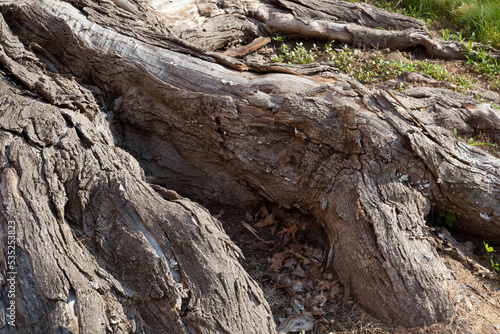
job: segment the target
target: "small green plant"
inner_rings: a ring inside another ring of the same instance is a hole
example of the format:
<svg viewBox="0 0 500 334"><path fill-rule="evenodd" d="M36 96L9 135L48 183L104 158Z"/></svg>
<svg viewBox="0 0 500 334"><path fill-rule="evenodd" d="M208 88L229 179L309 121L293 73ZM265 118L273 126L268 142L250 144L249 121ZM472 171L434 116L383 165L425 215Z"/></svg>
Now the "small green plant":
<svg viewBox="0 0 500 334"><path fill-rule="evenodd" d="M271 61L276 62L284 62L284 58L285 59L283 55L281 54L274 54L270 59Z"/></svg>
<svg viewBox="0 0 500 334"><path fill-rule="evenodd" d="M328 60L341 71L363 83L393 79L407 72L419 72L439 81L445 81L452 82L460 88L469 89L477 80L473 81L469 75L456 76L451 74L446 68L431 60L407 60L403 61L397 60L388 60L383 52L377 51L372 53L369 58L357 57L355 52L347 45L334 49L333 40L325 44L323 49L315 44L309 50L300 42L293 44L282 42L278 52L271 57L271 61L293 64L307 64L318 60ZM483 77L492 77L500 72L500 62L490 57L491 52L484 49L472 50L473 44L464 40L461 33L450 37L457 39L470 50L469 61L469 66L476 68L476 72L488 73Z"/></svg>
<svg viewBox="0 0 500 334"><path fill-rule="evenodd" d="M466 138L462 138L462 137L458 135L458 133L457 129L454 129L453 134L454 132L454 136L472 146L484 146L483 149L484 150L488 152L492 155L496 157L500 158L500 151L498 151L498 148L500 148L500 145L496 144L497 143L486 142L483 140L489 141L489 137L486 136L486 137L482 134L477 135L468 139ZM480 135L483 141L477 142L475 141L477 140ZM479 100L482 98L475 97Z"/></svg>
<svg viewBox="0 0 500 334"><path fill-rule="evenodd" d="M381 52L375 52L371 58L367 60L360 60L355 58L353 51L349 49L347 45L340 50L336 51L332 50L331 46L327 45L325 48L325 52L330 55L330 61L343 72L353 77L361 82L365 83L377 80L385 80L394 78L406 72L420 72L440 81L445 80L451 80L452 77L445 68L430 61L407 61L387 60Z"/></svg>
<svg viewBox="0 0 500 334"><path fill-rule="evenodd" d="M493 253L495 252L494 248L490 246L485 242L482 243L484 244L487 256L490 261L491 268L498 273L500 273L500 266L498 262L494 260Z"/></svg>
<svg viewBox="0 0 500 334"><path fill-rule="evenodd" d="M292 50L289 45L282 42L280 49L281 52L272 56L270 61L279 62L285 62L291 64L306 64L314 62L318 55L318 48L314 45L313 50L307 50L300 41L295 46Z"/></svg>
<svg viewBox="0 0 500 334"><path fill-rule="evenodd" d="M441 66L428 61L425 61L420 64L420 68L419 71L424 74L426 74L435 79L441 81L448 80L450 77L449 73L446 69Z"/></svg>
<svg viewBox="0 0 500 334"><path fill-rule="evenodd" d="M468 89L472 87L475 82L477 82L477 80L473 82L470 76L467 74L468 75L460 76L454 76L452 77L452 81L457 85L463 88Z"/></svg>
<svg viewBox="0 0 500 334"><path fill-rule="evenodd" d="M272 36L271 39L272 41L277 42L283 42L287 39L286 38L285 36L275 35L277 36Z"/></svg>
<svg viewBox="0 0 500 334"><path fill-rule="evenodd" d="M470 138L467 142L468 145L474 146L487 145L491 146L500 147L497 145L492 143L480 142L475 142L475 141L478 136L477 134L475 137Z"/></svg>
<svg viewBox="0 0 500 334"><path fill-rule="evenodd" d="M449 226L449 227L453 227L453 225L456 220L456 215L452 213L446 212L441 212L438 215L437 219L436 217L436 223L439 225L443 225L445 224Z"/></svg>
<svg viewBox="0 0 500 334"><path fill-rule="evenodd" d="M353 66L355 63L354 53L345 44L341 51L337 52L330 48L329 51L325 51L330 55L330 59L338 69L347 74L351 74L352 76Z"/></svg>
<svg viewBox="0 0 500 334"><path fill-rule="evenodd" d="M442 38L447 41L449 41L453 38L453 34L452 34L450 29L442 29Z"/></svg>
<svg viewBox="0 0 500 334"><path fill-rule="evenodd" d="M475 33L473 32L469 39L469 40L467 43L465 40L462 36L462 35L461 31L459 35L459 40L461 43L467 50L468 55L473 55L474 53L473 45L475 37Z"/></svg>
<svg viewBox="0 0 500 334"><path fill-rule="evenodd" d="M497 78L500 74L500 62L495 58L491 57L491 51L484 47L478 48L475 52L472 48L470 41L467 45L463 40L462 43L467 49L466 59L467 58L466 64L475 72L479 74L483 75L487 78Z"/></svg>
<svg viewBox="0 0 500 334"><path fill-rule="evenodd" d="M256 271L260 271L261 270L261 266L263 266L259 263L253 262L250 262L250 264Z"/></svg>

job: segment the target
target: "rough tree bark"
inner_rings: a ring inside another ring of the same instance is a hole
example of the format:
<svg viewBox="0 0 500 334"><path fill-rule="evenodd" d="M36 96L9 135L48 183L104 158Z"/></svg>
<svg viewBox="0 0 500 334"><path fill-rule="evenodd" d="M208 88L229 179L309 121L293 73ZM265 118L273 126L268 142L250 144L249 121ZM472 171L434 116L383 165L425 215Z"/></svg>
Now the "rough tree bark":
<svg viewBox="0 0 500 334"><path fill-rule="evenodd" d="M434 323L454 316L460 306L453 297L467 289L443 266L426 238L426 219L432 207L458 214L457 227L494 242L500 242L500 161L477 148L465 145L452 135L452 128L466 134L478 129L500 137L500 112L463 95L436 88L414 88L401 93L390 90L372 90L339 73L328 62L304 67L269 64L254 56L237 59L224 54L221 49L273 34L333 39L345 42L394 48L424 47L429 55L451 58L463 57L461 46L431 38L422 22L365 5L326 1L187 1L183 2L67 0L1 1L0 62L2 67L0 121L2 246L7 250L9 221L16 221L17 297L17 328L25 332L103 332L242 333L275 333L271 312L258 286L238 264L239 251L206 210L182 196L229 205L245 205L265 199L286 208L295 208L312 217L327 234L326 266L332 268L357 301L372 314L391 323L412 326ZM2 303L8 304L4 265ZM13 328L2 322L2 333L13 332Z"/></svg>

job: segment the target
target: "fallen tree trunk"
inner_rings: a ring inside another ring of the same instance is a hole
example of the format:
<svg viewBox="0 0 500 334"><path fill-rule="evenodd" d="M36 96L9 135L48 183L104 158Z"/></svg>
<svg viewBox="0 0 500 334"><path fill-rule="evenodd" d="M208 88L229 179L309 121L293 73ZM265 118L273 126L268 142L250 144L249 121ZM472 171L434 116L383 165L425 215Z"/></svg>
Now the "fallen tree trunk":
<svg viewBox="0 0 500 334"><path fill-rule="evenodd" d="M0 61L5 73L2 83L2 201L3 245L7 245L7 221L17 223L18 299L18 324L33 333L65 328L93 332L111 331L182 332L272 333L276 330L262 292L237 263L238 251L215 220L203 209L166 188L197 200L242 206L265 199L286 208L295 208L314 218L326 233L329 247L326 263L363 307L379 318L397 324L415 326L443 321L455 315L460 305L454 305L453 295L465 289L438 259L426 237L426 219L432 207L457 214L457 227L494 242L500 242L500 160L457 140L451 129L464 133L480 129L499 137L500 119L498 110L457 93L431 88L417 88L401 93L389 90L370 90L325 64L307 68L279 67L232 58L216 51L232 42L273 32L362 43L365 35L371 43L383 32L380 45L399 48L421 44L437 56L457 57L461 48L431 40L420 22L361 5L321 2L329 10L315 11L317 4L284 2L268 3L185 3L183 8L152 8L123 0L108 2L42 0L38 1L0 2L3 16ZM363 8L355 17L337 18L335 6ZM412 22L420 37L397 30L400 22ZM250 69L304 74L258 74ZM377 30L379 22L390 28L395 30ZM222 26L227 32L213 40ZM115 146L115 142L129 151L131 156ZM182 18L191 11L197 15Z"/></svg>

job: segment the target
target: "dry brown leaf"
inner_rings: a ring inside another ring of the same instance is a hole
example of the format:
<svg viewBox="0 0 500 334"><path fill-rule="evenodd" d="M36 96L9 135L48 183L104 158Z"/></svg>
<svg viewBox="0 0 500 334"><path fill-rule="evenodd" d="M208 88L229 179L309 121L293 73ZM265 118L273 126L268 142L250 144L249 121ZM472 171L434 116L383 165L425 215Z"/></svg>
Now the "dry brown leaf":
<svg viewBox="0 0 500 334"><path fill-rule="evenodd" d="M286 153L285 156L284 166L286 166L286 164L292 162L292 157L290 156Z"/></svg>
<svg viewBox="0 0 500 334"><path fill-rule="evenodd" d="M293 224L288 228L283 227L283 230L278 234L282 234L287 233L285 234L289 237L291 236L296 241L295 234L298 230L298 228L296 224Z"/></svg>
<svg viewBox="0 0 500 334"><path fill-rule="evenodd" d="M312 314L315 316L323 316L327 313L322 309L318 307L314 306L313 306L312 310Z"/></svg>
<svg viewBox="0 0 500 334"><path fill-rule="evenodd" d="M317 295L312 299L311 304L317 306L321 307L326 303L328 299L326 295L322 294L324 293L322 291L321 293Z"/></svg>
<svg viewBox="0 0 500 334"><path fill-rule="evenodd" d="M267 217L269 216L269 213L266 207L262 206L260 209L266 218Z"/></svg>
<svg viewBox="0 0 500 334"><path fill-rule="evenodd" d="M306 265L307 265L312 262L307 258L298 253L294 252L291 252L291 254L304 261L302 262Z"/></svg>
<svg viewBox="0 0 500 334"><path fill-rule="evenodd" d="M328 281L333 281L333 273L325 273L323 276L324 279ZM336 281L334 282L338 284L338 282Z"/></svg>
<svg viewBox="0 0 500 334"><path fill-rule="evenodd" d="M307 272L309 275L309 276L314 278L314 277L318 278L321 277L322 273L321 264L319 263L314 263L308 266L307 267Z"/></svg>
<svg viewBox="0 0 500 334"><path fill-rule="evenodd" d="M274 255L272 259L272 263L270 267L270 269L277 271L282 268L284 259L285 259L285 254L282 252L281 252L274 254Z"/></svg>
<svg viewBox="0 0 500 334"><path fill-rule="evenodd" d="M316 290L319 291L330 290L330 289L332 286L332 282L325 281L321 280L322 281L319 281L316 287Z"/></svg>
<svg viewBox="0 0 500 334"><path fill-rule="evenodd" d="M276 288L289 288L291 287L293 283L291 279L287 276L278 275L276 278L275 283L276 281Z"/></svg>
<svg viewBox="0 0 500 334"><path fill-rule="evenodd" d="M268 215L267 214L266 218L265 218L259 222L255 224L255 226L260 227L264 227L272 225L275 223L274 216L274 214L272 213Z"/></svg>
<svg viewBox="0 0 500 334"><path fill-rule="evenodd" d="M257 250L270 251L274 249L274 244L271 240L271 242L261 241L255 241L257 242L252 242L249 247L254 250Z"/></svg>
<svg viewBox="0 0 500 334"><path fill-rule="evenodd" d="M289 259L285 262L284 266L288 268L293 268L298 263L296 258L291 258Z"/></svg>
<svg viewBox="0 0 500 334"><path fill-rule="evenodd" d="M306 274L304 270L300 264L298 265L297 265L295 269L292 273L294 275L298 277L305 278L306 276Z"/></svg>
<svg viewBox="0 0 500 334"><path fill-rule="evenodd" d="M340 295L342 292L342 291L338 282L339 281L334 281L331 286L330 289L330 297L333 299L336 295Z"/></svg>
<svg viewBox="0 0 500 334"><path fill-rule="evenodd" d="M304 248L304 256L305 256L310 259L319 260L317 261L322 261L323 255L323 251L322 249L313 247L309 245L306 245Z"/></svg>

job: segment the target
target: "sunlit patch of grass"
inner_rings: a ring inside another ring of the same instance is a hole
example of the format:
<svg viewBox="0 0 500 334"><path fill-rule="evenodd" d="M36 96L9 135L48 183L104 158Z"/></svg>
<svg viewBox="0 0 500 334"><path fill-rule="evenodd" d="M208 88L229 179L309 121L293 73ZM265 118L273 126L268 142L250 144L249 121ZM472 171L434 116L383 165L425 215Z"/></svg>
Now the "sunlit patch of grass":
<svg viewBox="0 0 500 334"><path fill-rule="evenodd" d="M387 10L400 13L427 21L437 23L449 33L450 31L461 32L463 36L469 38L474 33L478 41L496 48L500 48L500 0L399 0L395 1L391 0L352 0L370 3Z"/></svg>
<svg viewBox="0 0 500 334"><path fill-rule="evenodd" d="M407 72L419 72L439 81L446 81L451 82L464 88L468 88L473 84L468 76L459 78L452 75L442 66L431 60L415 61L404 61L388 60L384 54L380 51L372 52L368 58L361 58L356 56L354 51L346 45L340 48L334 49L332 42L326 43L322 50L314 44L312 48L308 49L304 47L302 43L296 43L295 47L291 47L288 43L282 42L278 52L271 57L271 61L298 64L304 64L312 62L316 60L330 61L341 71L363 83L367 83L386 80L393 79Z"/></svg>

